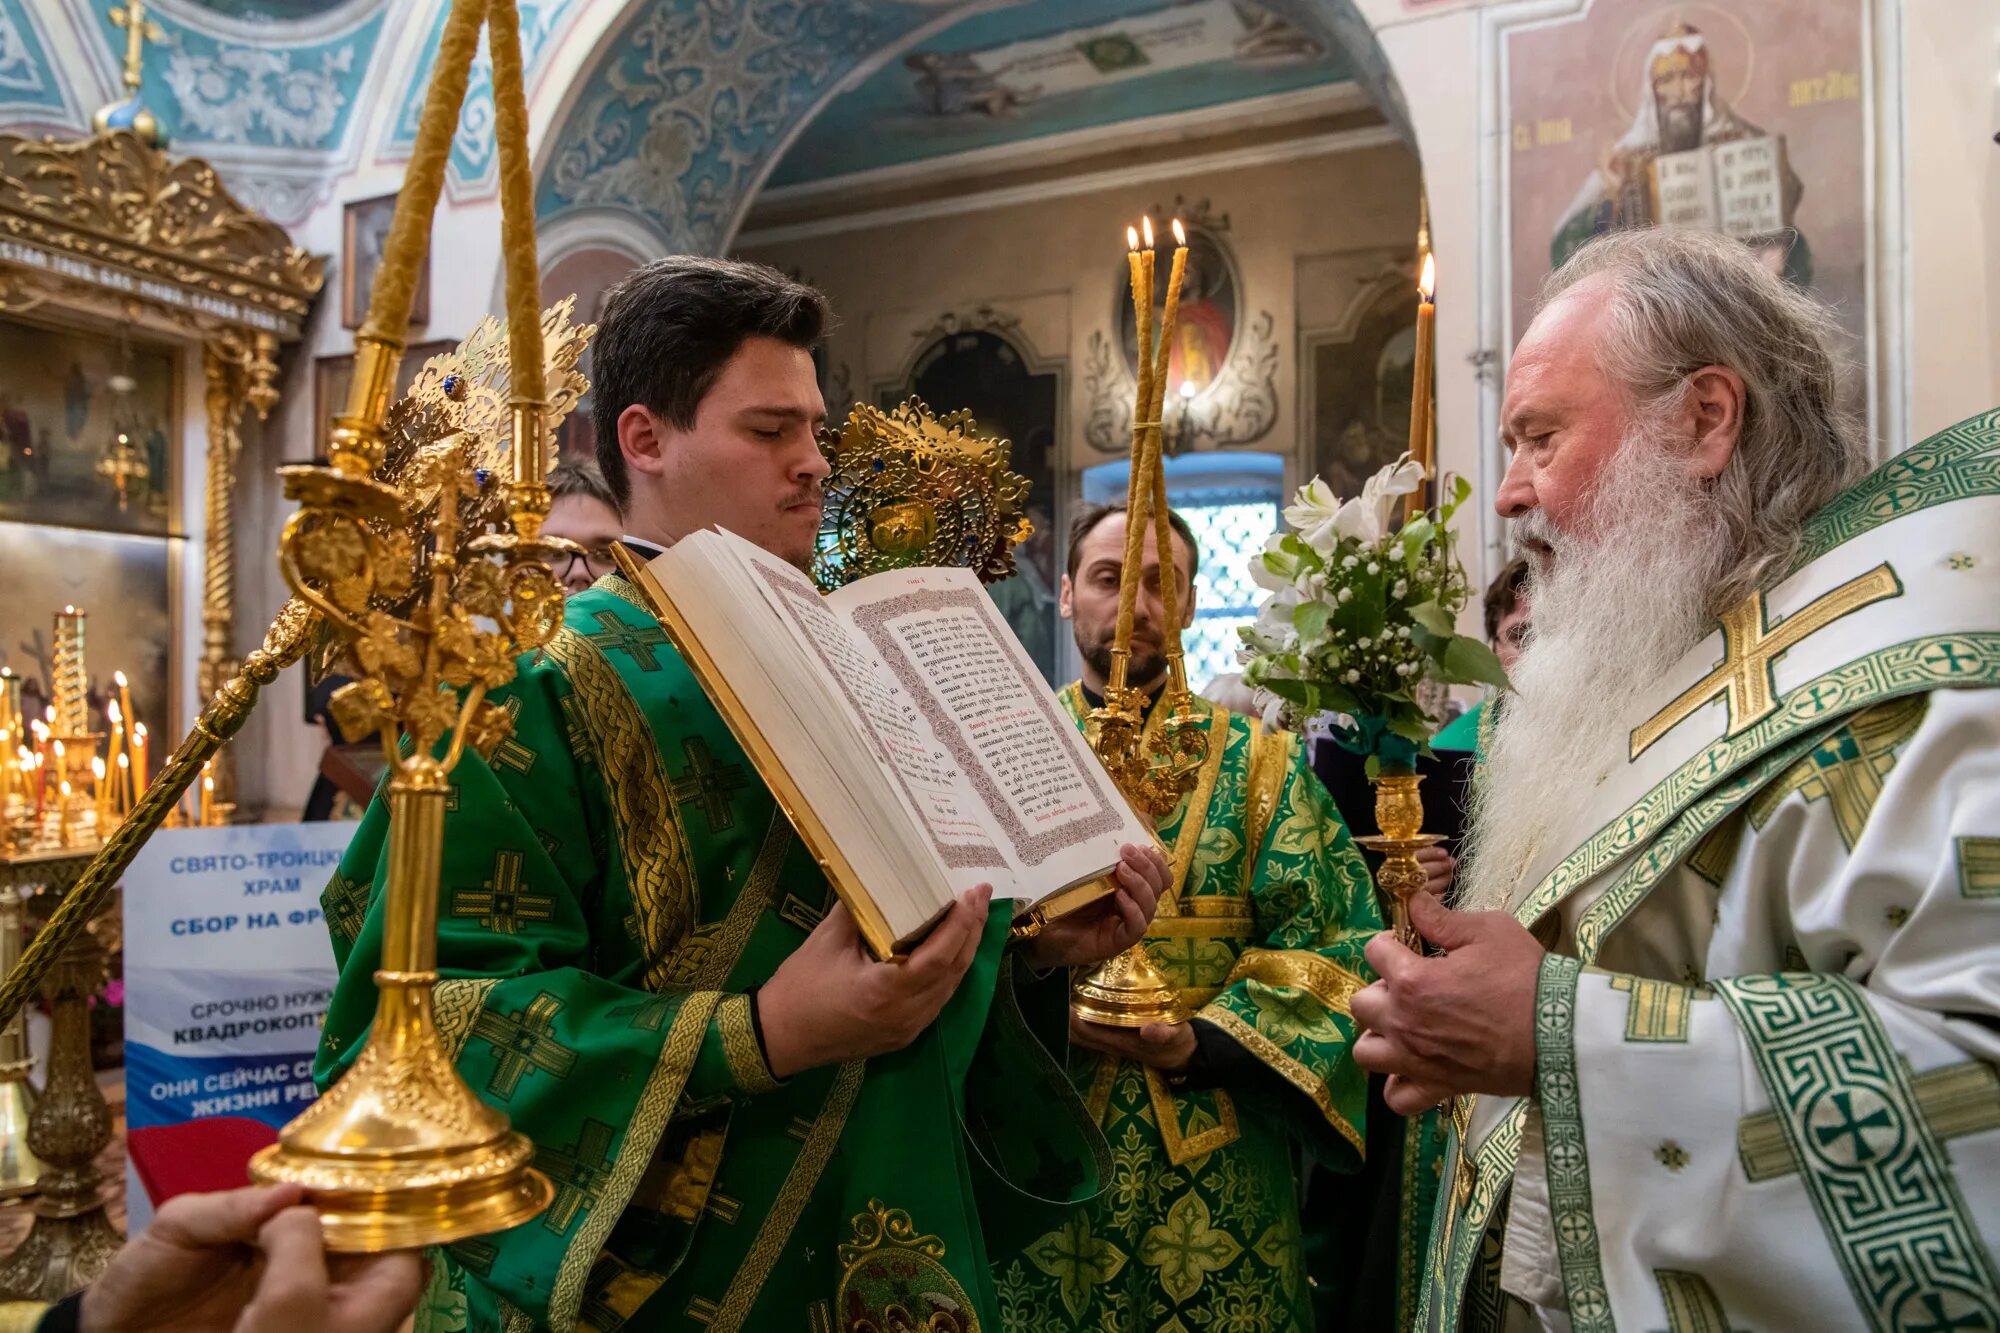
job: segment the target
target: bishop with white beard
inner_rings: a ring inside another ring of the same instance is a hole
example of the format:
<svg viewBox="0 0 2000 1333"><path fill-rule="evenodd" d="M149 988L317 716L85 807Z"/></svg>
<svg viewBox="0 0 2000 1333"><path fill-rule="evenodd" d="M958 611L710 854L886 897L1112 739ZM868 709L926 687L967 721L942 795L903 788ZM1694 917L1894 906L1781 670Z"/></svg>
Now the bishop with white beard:
<svg viewBox="0 0 2000 1333"><path fill-rule="evenodd" d="M1443 954L1421 957L1382 935L1367 952L1382 980L1353 997L1357 1062L1389 1076L1388 1103L1405 1115L1447 1103L1452 1133L1418 1308L1425 1330L2000 1330L2000 700L2000 410L1943 432L1870 473L1866 439L1838 408L1832 317L1724 238L1648 230L1596 241L1557 273L1512 362L1502 420L1511 462L1497 502L1532 558L1532 634L1478 780L1460 912L1417 895L1415 924Z"/></svg>

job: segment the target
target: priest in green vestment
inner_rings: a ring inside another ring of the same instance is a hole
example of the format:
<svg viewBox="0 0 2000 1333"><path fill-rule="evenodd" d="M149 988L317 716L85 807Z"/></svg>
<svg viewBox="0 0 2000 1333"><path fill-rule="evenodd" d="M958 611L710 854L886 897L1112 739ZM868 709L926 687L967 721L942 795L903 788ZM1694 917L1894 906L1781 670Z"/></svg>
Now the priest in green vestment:
<svg viewBox="0 0 2000 1333"><path fill-rule="evenodd" d="M1147 947L1195 1017L1134 1031L1072 1021L1072 1078L1109 1143L1113 1162L1107 1190L997 1264L1005 1327L1017 1333L1110 1329L1126 1333L1237 1329L1273 1333L1312 1328L1299 1217L1297 1173L1302 1146L1330 1170L1351 1171L1360 1163L1366 1076L1350 1061L1348 997L1368 981L1361 950L1382 925L1366 871L1338 815L1312 771L1301 739L1197 699L1208 715L1209 754L1194 789L1158 828L1171 853L1173 880L1148 934ZM1080 726L1100 698L1108 671L1125 529L1122 509L1086 512L1073 529L1062 603L1073 624L1086 675L1062 695ZM1157 557L1147 543L1129 678L1153 692L1165 681ZM1174 519L1181 606L1191 610L1196 544L1177 514ZM1057 977L1030 988L1037 1004L1065 997Z"/></svg>
<svg viewBox="0 0 2000 1333"><path fill-rule="evenodd" d="M469 755L455 771L440 877L437 1015L460 1075L532 1138L555 1201L537 1220L438 1252L419 1329L878 1330L906 1327L960 1333L999 1327L980 1200L1000 1219L1028 1216L1029 1199L1069 1201L1099 1188L1103 1146L1014 995L1019 978L1110 956L1141 936L1168 875L1158 851L1127 847L1115 894L1010 948L1008 911L987 912L986 891L970 890L907 960L877 964L757 773L637 592L613 575L568 602L564 626L495 698L514 714L514 735L485 763ZM824 463L813 436L825 413L809 356L827 315L820 294L760 266L676 257L641 268L609 296L595 350L599 460L637 548L717 524L803 565L817 534ZM373 805L322 899L342 971L322 1037L318 1078L336 1080L366 1038L380 953L387 811Z"/></svg>

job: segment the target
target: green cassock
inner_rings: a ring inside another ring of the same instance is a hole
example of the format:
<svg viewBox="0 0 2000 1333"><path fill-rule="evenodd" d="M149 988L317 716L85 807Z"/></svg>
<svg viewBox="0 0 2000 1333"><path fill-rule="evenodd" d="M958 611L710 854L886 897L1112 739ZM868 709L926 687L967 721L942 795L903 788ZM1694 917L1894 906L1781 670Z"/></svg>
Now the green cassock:
<svg viewBox="0 0 2000 1333"><path fill-rule="evenodd" d="M1362 949L1382 925L1366 870L1330 800L1313 774L1301 740L1197 699L1208 716L1210 751L1196 787L1158 828L1172 855L1175 887L1154 921L1146 946L1196 1015L1235 1041L1247 1057L1222 1086L1185 1091L1136 1063L1076 1052L1070 1073L1111 1146L1112 1170L1106 1191L996 1265L1004 1324L1017 1333L1071 1329L1131 1333L1275 1333L1312 1327L1298 1211L1297 1148L1302 1144L1332 1170L1358 1166L1367 1075L1348 1058L1354 1031L1348 1000L1368 979ZM1074 684L1062 694L1080 724L1087 707Z"/></svg>
<svg viewBox="0 0 2000 1333"><path fill-rule="evenodd" d="M768 979L833 904L830 886L635 589L614 575L569 601L564 627L496 698L515 713L516 733L487 763L468 755L454 772L439 891L437 1023L462 1077L530 1136L557 1195L540 1219L443 1250L420 1313L419 1329L869 1330L962 1333L999 1328L980 1201L1028 1233L1058 1212L1031 1203L1085 1198L1104 1176L1103 1148L1060 1067L1038 1043L1016 998L1005 911L994 913L973 969L937 1022L908 1049L774 1081L765 1063L747 991ZM341 971L317 1062L321 1084L336 1078L363 1042L375 1003L388 813L373 803L323 899ZM1041 1005L1042 1026L1064 1042L1061 1003Z"/></svg>

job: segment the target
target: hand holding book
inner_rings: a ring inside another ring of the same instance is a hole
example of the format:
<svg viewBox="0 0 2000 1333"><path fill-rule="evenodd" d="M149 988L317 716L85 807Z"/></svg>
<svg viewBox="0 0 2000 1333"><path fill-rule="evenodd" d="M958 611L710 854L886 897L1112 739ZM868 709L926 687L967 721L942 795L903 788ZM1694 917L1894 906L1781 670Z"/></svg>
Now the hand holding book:
<svg viewBox="0 0 2000 1333"><path fill-rule="evenodd" d="M976 954L993 892L989 884L963 892L945 916L905 959L884 963L873 958L845 904L838 904L758 992L759 1019L768 1064L774 1077L785 1078L813 1067L883 1054L908 1046L934 1020L955 991ZM1023 947L1028 963L1038 969L1093 965L1120 952L1143 937L1170 879L1170 868L1155 846L1127 845L1112 876L1117 891L1056 920Z"/></svg>

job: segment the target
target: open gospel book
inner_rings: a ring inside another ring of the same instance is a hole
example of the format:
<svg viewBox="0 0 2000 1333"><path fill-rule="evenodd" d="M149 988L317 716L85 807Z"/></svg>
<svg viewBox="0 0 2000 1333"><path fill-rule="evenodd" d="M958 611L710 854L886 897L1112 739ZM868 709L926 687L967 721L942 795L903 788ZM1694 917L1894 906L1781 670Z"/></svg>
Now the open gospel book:
<svg viewBox="0 0 2000 1333"><path fill-rule="evenodd" d="M621 551L620 562L654 604L663 625L817 859L878 958L909 948L965 889L991 882L996 900L1010 898L1053 917L1104 894L1122 844L1147 842L1155 836L1118 791L972 572L953 568L918 568L873 575L825 596L804 573L732 533L701 530L643 566Z"/></svg>

